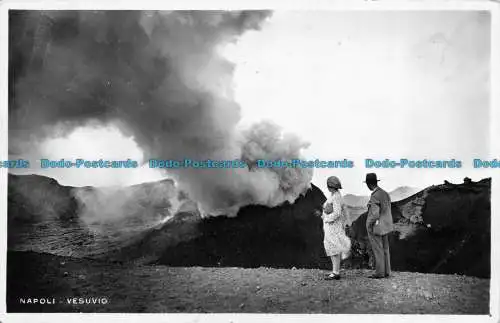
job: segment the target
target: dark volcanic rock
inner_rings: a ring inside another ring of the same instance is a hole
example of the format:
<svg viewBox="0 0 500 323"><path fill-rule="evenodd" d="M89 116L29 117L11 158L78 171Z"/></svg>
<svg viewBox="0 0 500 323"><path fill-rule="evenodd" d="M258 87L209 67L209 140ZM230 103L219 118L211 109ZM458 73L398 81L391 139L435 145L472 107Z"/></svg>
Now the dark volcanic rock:
<svg viewBox="0 0 500 323"><path fill-rule="evenodd" d="M182 242L172 247L165 249L157 263L174 266L225 266L256 267L260 266L290 268L294 267L301 268L326 268L329 262L324 253L323 242L322 219L314 215L314 210L321 207L326 198L319 188L313 185L311 189L303 196L299 197L294 204L286 204L273 208L261 206L248 206L241 209L237 217L233 218L219 216L203 219L198 225L199 236L189 241Z"/></svg>
<svg viewBox="0 0 500 323"><path fill-rule="evenodd" d="M37 175L8 175L8 250L31 251L54 254L62 256L107 258L115 254L125 246L143 239L158 226L161 226L161 221L168 216L172 216L170 198L178 193L172 180L164 180L152 183L145 183L122 188L102 189L91 187L78 187L62 186L54 179ZM191 208L188 200L184 197L178 210Z"/></svg>
<svg viewBox="0 0 500 323"><path fill-rule="evenodd" d="M174 216L158 223L158 218L168 214L170 205L165 192L170 192L171 183L167 181L137 185L123 190L129 197L122 208L128 215L110 223L82 221L79 202L75 197L75 192L94 192L93 188L74 188L59 185L56 180L36 175L22 176L8 175L8 250L45 252L63 256L96 258L122 262L155 263L176 266L216 266L304 268L330 268L330 262L324 254L322 220L312 213L323 204L326 198L315 185L293 204L286 203L278 207L250 206L243 208L235 218L219 217L201 218L194 202L180 196L181 205ZM446 184L430 187L414 195L392 204L395 231L390 235L393 270L430 273L463 274L482 277L490 277L490 178L479 182L466 181L462 184ZM366 213L356 218L348 230L353 242L351 258L344 262L344 267L353 268L369 267L370 249L366 236ZM106 196L98 200L102 205L107 204Z"/></svg>
<svg viewBox="0 0 500 323"><path fill-rule="evenodd" d="M392 204L393 219L395 224L395 231L390 234L391 260L393 269L399 271L414 271L428 273L459 274L482 277L490 277L490 263L491 179L486 179L476 183L472 182L467 182L463 184L447 184L430 187L410 197ZM348 231L353 241L352 255L348 262L349 267L370 267L371 252L367 239L367 234L365 226L367 214L365 212L354 222Z"/></svg>
<svg viewBox="0 0 500 323"><path fill-rule="evenodd" d="M71 191L72 187L64 186L60 185L56 180L51 178L37 175L25 175L23 176L8 174L8 221L14 225L21 222L35 223L47 220L54 219L62 223L71 222L77 218L75 210L78 208L76 199L72 196Z"/></svg>
<svg viewBox="0 0 500 323"><path fill-rule="evenodd" d="M8 202L7 207L8 229L8 249L14 249L20 246L29 246L39 242L37 234L45 231L59 234L63 231L67 230L81 233L77 226L78 218L77 214L78 204L71 192L71 187L59 185L57 181L51 178L35 175L30 175L20 176L9 174L7 196ZM64 240L63 236L62 238L58 240Z"/></svg>

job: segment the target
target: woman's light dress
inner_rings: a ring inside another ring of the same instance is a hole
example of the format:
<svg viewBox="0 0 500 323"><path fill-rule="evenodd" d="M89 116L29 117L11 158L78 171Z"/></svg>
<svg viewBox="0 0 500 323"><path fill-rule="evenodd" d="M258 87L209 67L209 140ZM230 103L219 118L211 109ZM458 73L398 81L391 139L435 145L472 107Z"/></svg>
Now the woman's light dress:
<svg viewBox="0 0 500 323"><path fill-rule="evenodd" d="M326 202L324 206L328 203L331 203L333 209L333 213L327 214L323 211L322 220L323 218L324 240L324 246L327 256L332 256L341 253L343 259L348 257L351 246L350 238L345 234L345 224L347 220L347 214L342 201L342 197L340 191L335 191Z"/></svg>

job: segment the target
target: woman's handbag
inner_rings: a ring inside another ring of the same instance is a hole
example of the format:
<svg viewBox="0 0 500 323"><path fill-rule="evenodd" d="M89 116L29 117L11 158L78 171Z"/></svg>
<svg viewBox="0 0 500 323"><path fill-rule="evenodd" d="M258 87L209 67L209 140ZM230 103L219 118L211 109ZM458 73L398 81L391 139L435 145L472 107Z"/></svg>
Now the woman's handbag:
<svg viewBox="0 0 500 323"><path fill-rule="evenodd" d="M382 235L382 233L380 225L380 221L378 219L374 224L372 229L373 233L373 234L378 235Z"/></svg>

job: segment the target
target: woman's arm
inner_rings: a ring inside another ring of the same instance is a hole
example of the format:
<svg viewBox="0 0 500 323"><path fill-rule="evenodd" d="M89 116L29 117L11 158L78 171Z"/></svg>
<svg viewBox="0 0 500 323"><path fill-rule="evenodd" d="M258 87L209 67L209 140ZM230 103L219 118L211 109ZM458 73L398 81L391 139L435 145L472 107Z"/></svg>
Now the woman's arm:
<svg viewBox="0 0 500 323"><path fill-rule="evenodd" d="M327 202L323 207L323 212L327 214L331 214L333 211L333 206L331 202Z"/></svg>
<svg viewBox="0 0 500 323"><path fill-rule="evenodd" d="M337 220L342 214L342 206L340 197L341 196L337 193L332 196L332 198L331 202L326 204L324 208L331 208L331 212L329 213L325 211L325 212L322 217L325 222L333 222ZM327 205L330 204L331 206Z"/></svg>

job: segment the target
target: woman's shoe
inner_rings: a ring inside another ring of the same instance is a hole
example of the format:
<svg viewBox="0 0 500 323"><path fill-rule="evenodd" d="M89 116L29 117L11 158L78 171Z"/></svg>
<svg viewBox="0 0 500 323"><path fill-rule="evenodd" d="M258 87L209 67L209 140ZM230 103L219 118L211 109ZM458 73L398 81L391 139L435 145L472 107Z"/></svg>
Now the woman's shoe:
<svg viewBox="0 0 500 323"><path fill-rule="evenodd" d="M324 278L326 279L324 280L339 280L340 278L340 276L341 275L332 273L330 274Z"/></svg>

